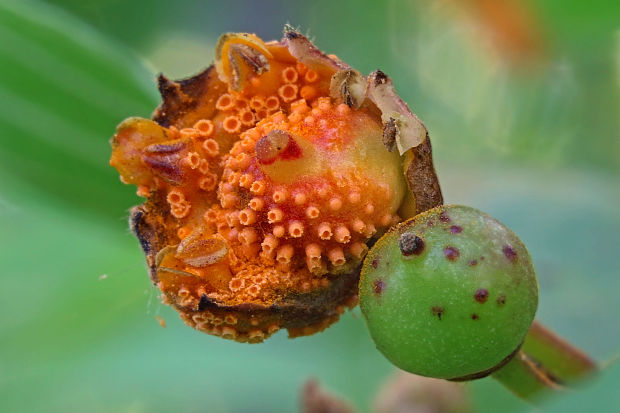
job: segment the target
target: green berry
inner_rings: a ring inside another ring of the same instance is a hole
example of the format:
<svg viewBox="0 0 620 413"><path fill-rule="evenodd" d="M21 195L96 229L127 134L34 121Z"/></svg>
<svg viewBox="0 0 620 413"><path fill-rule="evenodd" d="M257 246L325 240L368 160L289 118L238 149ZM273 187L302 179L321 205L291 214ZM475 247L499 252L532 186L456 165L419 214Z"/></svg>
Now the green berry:
<svg viewBox="0 0 620 413"><path fill-rule="evenodd" d="M473 208L462 206L440 206L421 214L394 227L377 242L368 254L363 265L360 284L360 305L372 337L378 349L397 367L419 375L448 379L462 379L479 377L503 362L519 348L534 318L538 301L538 289L536 275L527 249L513 232L497 220Z"/></svg>

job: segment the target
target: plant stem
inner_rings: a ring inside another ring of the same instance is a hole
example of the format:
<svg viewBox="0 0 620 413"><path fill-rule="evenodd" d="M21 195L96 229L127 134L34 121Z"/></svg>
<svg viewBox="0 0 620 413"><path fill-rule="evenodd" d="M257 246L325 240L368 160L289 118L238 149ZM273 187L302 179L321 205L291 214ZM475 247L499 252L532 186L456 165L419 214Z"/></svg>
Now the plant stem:
<svg viewBox="0 0 620 413"><path fill-rule="evenodd" d="M518 396L531 401L544 392L561 390L565 384L591 374L596 371L596 364L584 353L556 335L551 331L535 321L530 329L521 349L510 362L491 375Z"/></svg>
<svg viewBox="0 0 620 413"><path fill-rule="evenodd" d="M534 321L524 342L522 349L530 358L541 364L548 374L555 382L568 383L576 379L582 378L596 371L596 364L587 355L564 340L538 322Z"/></svg>
<svg viewBox="0 0 620 413"><path fill-rule="evenodd" d="M522 398L529 400L533 399L542 392L550 390L559 390L560 386L548 378L523 351L519 351L510 362L503 367L492 374L492 376L517 395Z"/></svg>

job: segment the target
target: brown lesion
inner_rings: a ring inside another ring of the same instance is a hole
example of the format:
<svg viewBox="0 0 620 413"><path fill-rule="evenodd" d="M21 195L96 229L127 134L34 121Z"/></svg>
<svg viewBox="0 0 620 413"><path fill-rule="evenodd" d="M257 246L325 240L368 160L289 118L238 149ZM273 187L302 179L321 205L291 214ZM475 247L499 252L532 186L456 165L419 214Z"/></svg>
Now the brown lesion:
<svg viewBox="0 0 620 413"><path fill-rule="evenodd" d="M435 317L441 322L443 315L444 317L445 309L441 306L436 305L431 307L431 314Z"/></svg>
<svg viewBox="0 0 620 413"><path fill-rule="evenodd" d="M345 309L356 305L360 263L377 236L399 220L398 204L407 203L409 213L416 213L443 202L431 160L429 138L405 152L405 169L393 177L374 173L392 162L400 167L400 157L387 151L381 142L385 129L380 106L366 96L366 79L335 57L324 54L301 34L287 27L283 41L264 43L254 35L229 34L219 42L217 63L194 77L174 82L160 75L159 86L163 101L150 120L133 118L122 123L112 141L113 152L111 164L118 169L124 182L138 185L138 194L147 198L146 202L132 210L130 224L145 253L151 278L162 292L163 301L177 309L185 322L200 331L244 342L259 342L280 329L287 329L291 337L312 334L334 323ZM359 164L358 145L376 145L379 165ZM410 191L403 201L397 187L404 177ZM403 111L400 126L417 117ZM399 97L396 107L407 108Z"/></svg>

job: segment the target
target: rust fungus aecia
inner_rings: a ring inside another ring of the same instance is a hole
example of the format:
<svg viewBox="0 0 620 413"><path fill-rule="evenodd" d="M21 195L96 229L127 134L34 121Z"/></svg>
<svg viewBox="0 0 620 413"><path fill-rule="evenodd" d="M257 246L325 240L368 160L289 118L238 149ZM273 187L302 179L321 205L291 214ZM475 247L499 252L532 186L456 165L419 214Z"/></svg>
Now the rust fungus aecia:
<svg viewBox="0 0 620 413"><path fill-rule="evenodd" d="M292 337L317 333L337 320L343 309L357 304L359 270L370 243L396 222L442 203L441 193L432 164L430 142L425 127L397 95L389 78L379 70L365 77L338 58L324 54L303 35L286 26L282 41L264 42L254 34L234 33L222 35L216 47L215 64L194 77L174 82L161 75L158 82L163 101L151 119L129 118L120 124L112 140L112 163L125 183L136 185L145 203L132 209L131 225L146 254L152 280L162 292L163 301L173 306L188 325L207 333L238 341L259 342L283 327Z"/></svg>

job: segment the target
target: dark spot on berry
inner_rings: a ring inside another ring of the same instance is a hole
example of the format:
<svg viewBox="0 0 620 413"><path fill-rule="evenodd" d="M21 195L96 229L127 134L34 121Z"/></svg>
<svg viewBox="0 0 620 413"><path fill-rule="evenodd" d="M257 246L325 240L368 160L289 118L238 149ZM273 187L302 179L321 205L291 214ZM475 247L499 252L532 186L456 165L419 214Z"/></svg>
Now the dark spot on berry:
<svg viewBox="0 0 620 413"><path fill-rule="evenodd" d="M450 227L450 231L452 234L456 234L461 233L463 229L462 227L457 225L454 225Z"/></svg>
<svg viewBox="0 0 620 413"><path fill-rule="evenodd" d="M479 289L475 292L474 296L475 300L480 303L485 303L487 300L489 295L488 290L484 289Z"/></svg>
<svg viewBox="0 0 620 413"><path fill-rule="evenodd" d="M386 286L384 282L380 279L378 279L374 281L373 286L373 290L375 293L375 294L379 295L382 293Z"/></svg>
<svg viewBox="0 0 620 413"><path fill-rule="evenodd" d="M376 258L372 260L372 267L375 269L377 269L378 265L378 258L377 260Z"/></svg>
<svg viewBox="0 0 620 413"><path fill-rule="evenodd" d="M474 259L475 260L471 260L469 263L469 266L476 266L478 263L478 261Z"/></svg>
<svg viewBox="0 0 620 413"><path fill-rule="evenodd" d="M431 311L432 315L436 317L441 321L444 312L444 308L439 306L433 306L432 308L431 306Z"/></svg>
<svg viewBox="0 0 620 413"><path fill-rule="evenodd" d="M479 318L480 317L476 314L474 312L471 316L471 319L474 320L478 320Z"/></svg>
<svg viewBox="0 0 620 413"><path fill-rule="evenodd" d="M517 259L517 254L513 247L510 245L505 245L503 248L503 252L506 258L512 262L515 262Z"/></svg>
<svg viewBox="0 0 620 413"><path fill-rule="evenodd" d="M499 295L496 301L498 305L499 306L503 306L506 302L506 296L504 294L500 294L502 295Z"/></svg>
<svg viewBox="0 0 620 413"><path fill-rule="evenodd" d="M425 244L423 240L415 234L409 233L403 233L399 239L399 248L403 256L417 255L421 254L424 249Z"/></svg>
<svg viewBox="0 0 620 413"><path fill-rule="evenodd" d="M444 254L447 259L451 261L455 261L459 258L460 254L459 250L455 247L452 246L448 246L444 248Z"/></svg>
<svg viewBox="0 0 620 413"><path fill-rule="evenodd" d="M450 222L451 219L450 218L446 213L445 211L444 211L440 213L439 217L440 221L445 223Z"/></svg>

